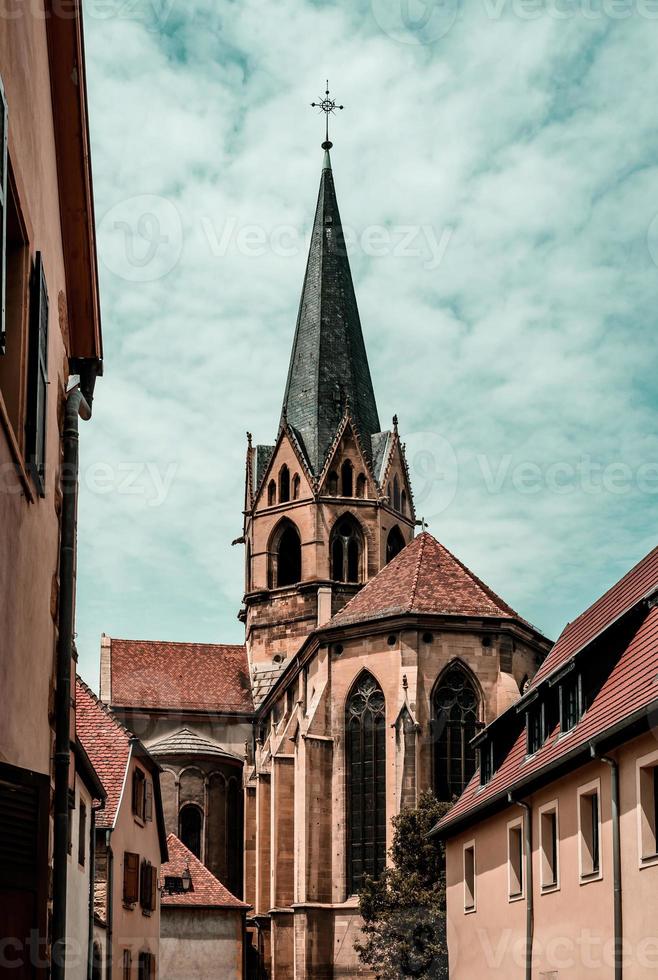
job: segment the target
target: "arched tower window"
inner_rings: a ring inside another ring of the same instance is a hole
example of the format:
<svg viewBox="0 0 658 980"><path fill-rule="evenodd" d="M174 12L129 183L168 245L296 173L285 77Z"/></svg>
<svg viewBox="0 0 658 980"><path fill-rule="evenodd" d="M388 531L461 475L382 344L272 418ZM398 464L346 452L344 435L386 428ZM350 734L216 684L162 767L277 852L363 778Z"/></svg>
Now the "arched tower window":
<svg viewBox="0 0 658 980"><path fill-rule="evenodd" d="M359 498L365 498L367 494L367 484L365 475L362 473L360 473L357 478L356 485L356 496Z"/></svg>
<svg viewBox="0 0 658 980"><path fill-rule="evenodd" d="M184 845L197 857L201 860L202 824L203 822L202 813L199 807L193 804L186 804L181 809L179 815L179 836Z"/></svg>
<svg viewBox="0 0 658 980"><path fill-rule="evenodd" d="M249 539L246 544L245 561L245 591L250 593L251 589L252 574L251 571L251 545Z"/></svg>
<svg viewBox="0 0 658 980"><path fill-rule="evenodd" d="M385 700L380 686L371 674L364 672L357 680L346 702L346 739L348 852L347 873L349 894L355 894L363 884L366 875L376 879L385 867L386 853L386 794L385 789L386 767L386 747Z"/></svg>
<svg viewBox="0 0 658 980"><path fill-rule="evenodd" d="M353 497L353 468L352 464L349 460L345 460L342 465L341 472L342 496L347 497Z"/></svg>
<svg viewBox="0 0 658 980"><path fill-rule="evenodd" d="M398 525L395 525L388 533L386 548L386 563L390 562L405 546L405 541Z"/></svg>
<svg viewBox="0 0 658 980"><path fill-rule="evenodd" d="M407 495L405 490L403 489L401 492L400 512L405 516L407 515Z"/></svg>
<svg viewBox="0 0 658 980"><path fill-rule="evenodd" d="M282 503L290 501L290 475L288 467L284 463L279 472L279 502Z"/></svg>
<svg viewBox="0 0 658 980"><path fill-rule="evenodd" d="M329 495L336 496L338 493L338 474L333 470L329 472L327 479L327 491Z"/></svg>
<svg viewBox="0 0 658 980"><path fill-rule="evenodd" d="M295 584L301 580L301 542L297 526L287 519L280 522L271 539L269 553L268 586L274 588Z"/></svg>
<svg viewBox="0 0 658 980"><path fill-rule="evenodd" d="M393 505L395 510L399 512L400 510L400 488L399 481L397 475L395 475L393 485Z"/></svg>
<svg viewBox="0 0 658 980"><path fill-rule="evenodd" d="M476 753L470 742L477 733L480 701L474 682L465 669L458 664L453 664L439 680L433 694L432 701L434 736L434 791L440 801L450 801L461 793L475 772L476 766Z"/></svg>
<svg viewBox="0 0 658 980"><path fill-rule="evenodd" d="M299 499L300 493L300 479L299 474L296 473L293 478L292 485L292 496L293 500Z"/></svg>
<svg viewBox="0 0 658 980"><path fill-rule="evenodd" d="M333 529L331 541L331 577L333 581L358 583L362 578L362 570L363 538L360 526L356 520L350 515L345 515L339 519Z"/></svg>
<svg viewBox="0 0 658 980"><path fill-rule="evenodd" d="M276 484L274 479L269 481L267 493L267 498L268 506L273 506L276 502Z"/></svg>

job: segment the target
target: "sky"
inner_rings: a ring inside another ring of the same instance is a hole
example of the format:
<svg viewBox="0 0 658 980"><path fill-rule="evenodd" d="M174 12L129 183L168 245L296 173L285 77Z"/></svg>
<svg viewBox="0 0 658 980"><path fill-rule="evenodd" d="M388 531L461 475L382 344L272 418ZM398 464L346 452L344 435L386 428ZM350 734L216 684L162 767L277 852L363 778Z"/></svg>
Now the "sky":
<svg viewBox="0 0 658 980"><path fill-rule="evenodd" d="M522 614L551 638L657 543L658 453L656 368L658 352L658 127L656 120L658 4L655 0L245 0L88 0L85 13L86 56L106 373L97 384L93 419L82 426L77 625L80 672L97 688L100 635L205 642L242 642L243 547L230 545L242 532L246 431L265 444L276 436L322 162L323 120L309 104L322 96L328 76L333 97L346 107L332 118L333 170L382 426L397 412L406 443L417 510L431 532Z"/></svg>

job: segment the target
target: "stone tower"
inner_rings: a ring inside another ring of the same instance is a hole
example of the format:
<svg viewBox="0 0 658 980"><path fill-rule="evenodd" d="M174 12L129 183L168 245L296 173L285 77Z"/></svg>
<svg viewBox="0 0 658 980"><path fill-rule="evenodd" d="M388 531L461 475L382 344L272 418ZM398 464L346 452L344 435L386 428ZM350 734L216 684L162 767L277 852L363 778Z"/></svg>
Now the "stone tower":
<svg viewBox="0 0 658 980"><path fill-rule="evenodd" d="M371 578L414 537L415 515L404 450L398 435L396 417L391 431L381 430L338 206L329 152L325 149L319 193L277 438L274 444L253 446L250 435L247 449L244 535L246 550L245 599L241 615L245 622L247 646L252 672L285 662L313 629L324 624Z"/></svg>

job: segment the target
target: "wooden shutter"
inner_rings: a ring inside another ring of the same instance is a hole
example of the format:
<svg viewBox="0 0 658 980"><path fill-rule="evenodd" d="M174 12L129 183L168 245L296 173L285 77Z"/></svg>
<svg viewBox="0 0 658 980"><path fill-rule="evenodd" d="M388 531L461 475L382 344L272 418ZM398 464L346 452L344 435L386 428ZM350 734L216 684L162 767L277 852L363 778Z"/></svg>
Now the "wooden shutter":
<svg viewBox="0 0 658 980"><path fill-rule="evenodd" d="M7 104L1 78L0 81L0 355L4 354L6 349L5 312L6 288L6 219L8 159L7 154L8 132L8 117Z"/></svg>
<svg viewBox="0 0 658 980"><path fill-rule="evenodd" d="M133 814L139 817L143 820L145 808L145 779L143 771L139 768L135 768L133 773L132 788L132 806Z"/></svg>
<svg viewBox="0 0 658 980"><path fill-rule="evenodd" d="M144 812L145 820L153 820L153 786L151 780L147 779L144 786Z"/></svg>
<svg viewBox="0 0 658 980"><path fill-rule="evenodd" d="M150 907L152 911L155 911L157 907L157 887L158 875L156 866L152 865L150 867L150 884L151 896Z"/></svg>
<svg viewBox="0 0 658 980"><path fill-rule="evenodd" d="M139 899L139 882L140 870L139 855L131 852L124 852L124 902L131 905L136 903Z"/></svg>
<svg viewBox="0 0 658 980"><path fill-rule="evenodd" d="M79 811L78 862L81 866L85 865L87 839L87 811L86 804L81 801Z"/></svg>
<svg viewBox="0 0 658 980"><path fill-rule="evenodd" d="M37 839L39 824L39 800L36 788L18 785L0 779L0 870L5 887L18 890L36 887L38 845Z"/></svg>
<svg viewBox="0 0 658 980"><path fill-rule="evenodd" d="M47 414L48 357L48 319L49 311L48 296L41 252L36 252L30 294L29 382L28 387L28 403L26 417L27 460L30 470L41 497L45 495L46 420Z"/></svg>

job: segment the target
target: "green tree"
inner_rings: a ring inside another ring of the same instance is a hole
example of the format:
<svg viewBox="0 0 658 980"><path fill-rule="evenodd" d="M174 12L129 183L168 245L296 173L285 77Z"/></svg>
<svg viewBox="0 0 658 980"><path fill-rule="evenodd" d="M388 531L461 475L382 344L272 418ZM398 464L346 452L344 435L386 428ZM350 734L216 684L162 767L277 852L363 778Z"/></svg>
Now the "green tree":
<svg viewBox="0 0 658 980"><path fill-rule="evenodd" d="M442 845L434 838L428 838L428 833L449 808L449 804L439 803L430 791L422 793L417 807L404 809L393 819L394 833L390 855L393 863L377 880L367 879L359 895L359 905L364 924L361 937L354 944L360 960L382 980L399 980L406 977L422 980L437 980L448 976L447 960L444 859Z"/></svg>

